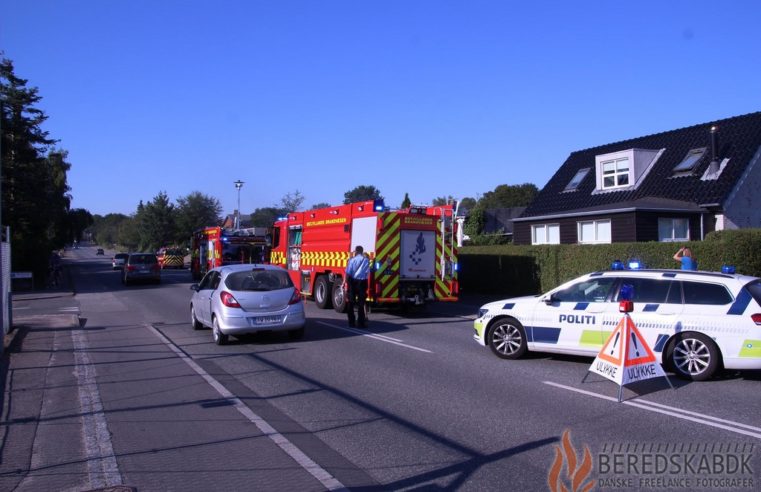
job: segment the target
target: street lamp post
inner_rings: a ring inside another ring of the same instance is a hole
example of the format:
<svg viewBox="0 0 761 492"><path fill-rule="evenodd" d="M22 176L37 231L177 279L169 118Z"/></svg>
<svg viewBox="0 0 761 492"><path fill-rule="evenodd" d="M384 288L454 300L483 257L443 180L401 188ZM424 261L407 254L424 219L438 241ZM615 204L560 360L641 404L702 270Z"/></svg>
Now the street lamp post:
<svg viewBox="0 0 761 492"><path fill-rule="evenodd" d="M234 182L237 192L237 207L235 219L235 230L240 229L240 190L243 184L245 183L240 180Z"/></svg>

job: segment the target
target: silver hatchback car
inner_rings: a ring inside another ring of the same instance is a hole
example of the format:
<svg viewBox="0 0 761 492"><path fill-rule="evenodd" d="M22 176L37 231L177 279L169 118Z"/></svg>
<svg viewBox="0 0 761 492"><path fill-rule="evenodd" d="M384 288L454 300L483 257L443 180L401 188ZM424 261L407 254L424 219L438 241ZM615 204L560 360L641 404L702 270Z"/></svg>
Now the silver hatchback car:
<svg viewBox="0 0 761 492"><path fill-rule="evenodd" d="M218 267L208 271L199 284L193 284L190 288L194 291L190 304L191 323L194 329L201 329L205 326L211 327L214 341L219 345L226 344L230 335L236 336L264 331L287 331L292 338L301 338L304 334L306 320L303 300L299 290L295 287L285 269L272 265L262 265L242 264Z"/></svg>

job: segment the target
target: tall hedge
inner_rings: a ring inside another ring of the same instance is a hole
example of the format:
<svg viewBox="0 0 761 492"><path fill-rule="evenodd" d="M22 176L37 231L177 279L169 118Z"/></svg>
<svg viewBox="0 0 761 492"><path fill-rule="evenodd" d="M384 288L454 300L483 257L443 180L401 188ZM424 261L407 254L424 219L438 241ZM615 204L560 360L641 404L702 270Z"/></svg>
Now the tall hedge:
<svg viewBox="0 0 761 492"><path fill-rule="evenodd" d="M466 246L459 249L459 271L460 287L463 292L498 294L506 297L541 293L577 276L594 271L607 270L614 260L626 261L636 258L648 268L681 268L673 258L674 253L682 246L690 247L701 271L719 271L724 264L734 265L738 273L761 277L761 237L761 229L743 229L709 233L704 241L694 241L683 243L648 242L593 245L554 245L532 246L501 245L485 246Z"/></svg>

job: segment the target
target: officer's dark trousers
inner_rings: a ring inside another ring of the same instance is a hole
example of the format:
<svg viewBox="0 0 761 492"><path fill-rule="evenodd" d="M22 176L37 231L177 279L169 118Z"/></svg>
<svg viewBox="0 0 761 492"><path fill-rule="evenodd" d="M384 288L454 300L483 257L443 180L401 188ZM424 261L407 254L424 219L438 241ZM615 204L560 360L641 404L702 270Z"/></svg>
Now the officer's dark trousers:
<svg viewBox="0 0 761 492"><path fill-rule="evenodd" d="M348 287L347 312L349 325L354 327L357 321L358 321L360 328L366 326L365 309L365 301L367 293L368 283L367 279L362 280L350 279ZM354 307L358 308L358 320L355 317Z"/></svg>

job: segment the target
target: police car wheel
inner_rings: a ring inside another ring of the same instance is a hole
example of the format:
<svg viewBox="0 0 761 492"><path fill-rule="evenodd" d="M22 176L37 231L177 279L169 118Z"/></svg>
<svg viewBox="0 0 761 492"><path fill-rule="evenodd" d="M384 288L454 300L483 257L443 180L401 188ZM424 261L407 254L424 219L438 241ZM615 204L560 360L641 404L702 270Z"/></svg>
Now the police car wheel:
<svg viewBox="0 0 761 492"><path fill-rule="evenodd" d="M719 366L720 354L714 342L708 336L698 333L678 333L670 347L667 356L667 360L675 374L682 378L697 381L703 381L711 378Z"/></svg>
<svg viewBox="0 0 761 492"><path fill-rule="evenodd" d="M519 358L525 354L527 350L526 336L524 328L518 321L508 318L502 318L494 321L489 328L488 335L488 340L489 346L492 351L497 357L505 359L515 359Z"/></svg>
<svg viewBox="0 0 761 492"><path fill-rule="evenodd" d="M319 309L326 309L331 307L331 303L332 291L331 286L326 276L322 275L315 280L314 295L315 303Z"/></svg>

